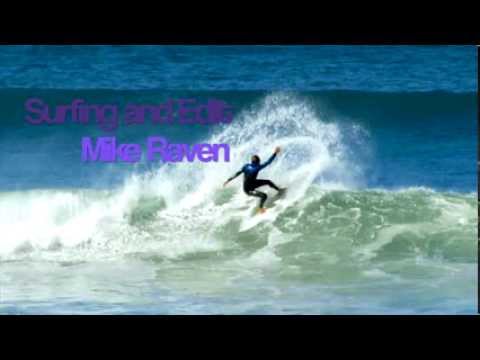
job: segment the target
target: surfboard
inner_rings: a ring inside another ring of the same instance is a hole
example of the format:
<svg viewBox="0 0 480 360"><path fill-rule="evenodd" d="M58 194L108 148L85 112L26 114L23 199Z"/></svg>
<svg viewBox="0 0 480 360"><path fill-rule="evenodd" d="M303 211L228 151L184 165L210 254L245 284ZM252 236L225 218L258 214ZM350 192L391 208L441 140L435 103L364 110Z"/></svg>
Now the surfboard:
<svg viewBox="0 0 480 360"><path fill-rule="evenodd" d="M266 209L267 208L269 208L273 207L278 200L285 198L287 192L287 188L284 188L282 191L278 192L273 196L268 198L265 204Z"/></svg>
<svg viewBox="0 0 480 360"><path fill-rule="evenodd" d="M284 198L286 194L286 189L283 191L278 193L273 196L268 198L265 204L266 211L262 213L258 212L257 208L250 212L246 217L240 224L239 232L243 232L248 230L261 223L262 222L275 220L275 219L278 214L275 210L275 206L276 202Z"/></svg>

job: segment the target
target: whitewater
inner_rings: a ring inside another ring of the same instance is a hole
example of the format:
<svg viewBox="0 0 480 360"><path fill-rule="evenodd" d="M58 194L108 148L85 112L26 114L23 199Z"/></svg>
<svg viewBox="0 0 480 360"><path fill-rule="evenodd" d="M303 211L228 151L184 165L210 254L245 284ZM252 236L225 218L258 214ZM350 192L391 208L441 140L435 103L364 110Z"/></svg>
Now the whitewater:
<svg viewBox="0 0 480 360"><path fill-rule="evenodd" d="M369 155L369 132L356 122L341 123L316 112L308 101L292 94L273 93L241 112L232 123L217 127L204 141L210 143L228 143L232 149L229 163L187 163L163 164L147 172L134 172L127 176L122 185L111 189L63 188L19 190L0 192L0 313L215 313L261 314L398 313L470 313L476 310L477 222L476 194L438 191L427 187L408 187L395 189L367 188L366 183ZM244 231L241 226L251 215L258 199L245 196L239 180L224 189L221 185L256 152L265 160L276 146L282 147L282 153L261 175L289 188L286 198L268 210L268 219Z"/></svg>

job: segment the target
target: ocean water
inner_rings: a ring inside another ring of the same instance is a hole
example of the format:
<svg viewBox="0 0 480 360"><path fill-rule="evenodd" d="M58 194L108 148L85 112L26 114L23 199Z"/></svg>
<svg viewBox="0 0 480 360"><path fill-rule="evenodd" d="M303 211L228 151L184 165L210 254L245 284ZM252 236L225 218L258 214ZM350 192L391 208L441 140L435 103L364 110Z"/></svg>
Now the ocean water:
<svg viewBox="0 0 480 360"><path fill-rule="evenodd" d="M477 56L475 47L439 46L0 46L0 314L465 314L477 312ZM234 107L232 124L214 125L155 125L121 126L114 134L123 142L145 143L147 136L161 135L174 142L228 143L231 147L231 162L162 164L143 161L136 164L81 163L81 137L105 135L96 124L82 125L71 123L33 126L25 121L24 101L35 96L54 106L80 98L92 104L162 103L170 98L221 99ZM277 145L284 151L261 175L289 189L286 196L269 209L264 220L247 227L256 200L242 194L240 178L223 189L222 184L256 152L265 160Z"/></svg>

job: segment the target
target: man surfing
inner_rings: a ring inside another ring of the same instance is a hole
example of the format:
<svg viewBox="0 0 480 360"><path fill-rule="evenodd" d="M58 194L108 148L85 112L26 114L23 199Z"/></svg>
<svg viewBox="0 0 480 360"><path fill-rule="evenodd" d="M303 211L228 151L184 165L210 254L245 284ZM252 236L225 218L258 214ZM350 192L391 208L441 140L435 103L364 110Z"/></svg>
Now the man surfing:
<svg viewBox="0 0 480 360"><path fill-rule="evenodd" d="M251 163L245 165L235 174L226 181L223 186L225 186L231 181L243 173L244 175L243 190L247 195L260 198L258 212L261 213L265 212L264 204L267 199L267 194L256 189L259 187L266 185L277 190L278 193L285 191L285 188L279 188L271 180L257 179L258 172L272 163L276 156L280 151L280 147L276 147L275 151L265 163L261 164L259 155L253 155L251 159Z"/></svg>

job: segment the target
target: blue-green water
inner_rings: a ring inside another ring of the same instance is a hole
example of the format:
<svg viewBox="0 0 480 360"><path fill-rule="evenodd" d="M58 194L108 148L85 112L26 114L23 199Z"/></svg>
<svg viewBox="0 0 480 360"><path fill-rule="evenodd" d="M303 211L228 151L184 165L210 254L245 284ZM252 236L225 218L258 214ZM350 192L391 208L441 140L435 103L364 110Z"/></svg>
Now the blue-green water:
<svg viewBox="0 0 480 360"><path fill-rule="evenodd" d="M204 46L1 46L0 57L0 313L212 313L281 314L474 313L477 307L477 179L476 170L477 132L476 47L364 46ZM170 98L221 99L234 107L234 120L230 125L190 126L143 125L119 128L115 135L123 141L143 143L149 135L161 135L178 142L225 142L231 144L232 163L164 165L160 163L114 164L80 162L80 137L102 135L97 125L67 124L35 127L25 122L24 100L38 96L53 106L81 98L90 103L134 103L157 104ZM266 220L247 230L246 222L256 201L243 195L239 181L223 189L220 185L255 152L266 158L277 144L284 151L262 175L290 188L286 198L269 211Z"/></svg>

